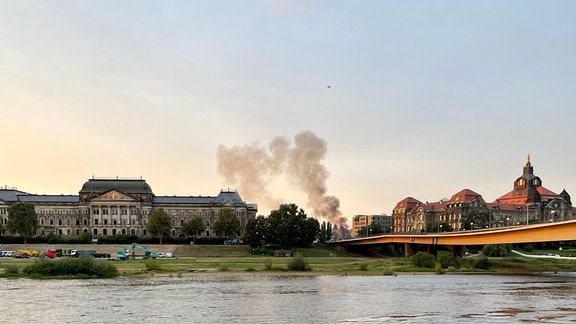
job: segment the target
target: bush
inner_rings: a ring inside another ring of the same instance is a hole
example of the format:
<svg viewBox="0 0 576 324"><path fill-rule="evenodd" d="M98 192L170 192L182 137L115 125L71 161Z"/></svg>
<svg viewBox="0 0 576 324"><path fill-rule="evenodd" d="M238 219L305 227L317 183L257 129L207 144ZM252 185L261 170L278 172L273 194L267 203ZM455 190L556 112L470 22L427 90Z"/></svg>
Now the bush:
<svg viewBox="0 0 576 324"><path fill-rule="evenodd" d="M312 269L311 268L305 259L299 254L298 254L289 261L288 260L287 266L290 271L309 271Z"/></svg>
<svg viewBox="0 0 576 324"><path fill-rule="evenodd" d="M444 274L445 272L445 270L443 268L441 263L440 262L436 262L435 267L435 273L438 274Z"/></svg>
<svg viewBox="0 0 576 324"><path fill-rule="evenodd" d="M359 265L359 269L363 271L367 271L368 269L368 264L366 263L362 263Z"/></svg>
<svg viewBox="0 0 576 324"><path fill-rule="evenodd" d="M262 256L268 255L272 256L274 253L275 252L269 249L259 248L251 248L249 251L250 254L255 255L264 255Z"/></svg>
<svg viewBox="0 0 576 324"><path fill-rule="evenodd" d="M438 257L438 260L443 268L447 268L451 266L453 267L457 267L458 265L457 259L450 253L444 253Z"/></svg>
<svg viewBox="0 0 576 324"><path fill-rule="evenodd" d="M434 260L434 256L428 253L424 252L419 252L413 256L412 257L412 261L415 266L419 267L430 268L434 268L435 264Z"/></svg>
<svg viewBox="0 0 576 324"><path fill-rule="evenodd" d="M489 257L502 257L507 256L510 252L513 246L509 245L501 244L499 245L485 245L482 251L484 255L488 256Z"/></svg>
<svg viewBox="0 0 576 324"><path fill-rule="evenodd" d="M264 261L264 265L266 270L271 270L272 268L272 260L269 258Z"/></svg>
<svg viewBox="0 0 576 324"><path fill-rule="evenodd" d="M155 259L149 259L151 258L144 260L144 264L148 272L149 271L154 271L161 270L161 266L159 261Z"/></svg>
<svg viewBox="0 0 576 324"><path fill-rule="evenodd" d="M20 268L16 265L11 264L11 265L6 266L4 269L4 274L7 276L14 276L19 274L20 270Z"/></svg>
<svg viewBox="0 0 576 324"><path fill-rule="evenodd" d="M480 269L487 270L490 268L490 263L487 257L486 256L482 256L478 258L475 258L474 261L474 268Z"/></svg>
<svg viewBox="0 0 576 324"><path fill-rule="evenodd" d="M80 256L82 257L69 259L53 260L41 259L25 267L22 271L25 274L31 276L53 276L84 275L92 277L96 277L107 278L117 276L118 272L116 266L106 261L96 260L90 256Z"/></svg>

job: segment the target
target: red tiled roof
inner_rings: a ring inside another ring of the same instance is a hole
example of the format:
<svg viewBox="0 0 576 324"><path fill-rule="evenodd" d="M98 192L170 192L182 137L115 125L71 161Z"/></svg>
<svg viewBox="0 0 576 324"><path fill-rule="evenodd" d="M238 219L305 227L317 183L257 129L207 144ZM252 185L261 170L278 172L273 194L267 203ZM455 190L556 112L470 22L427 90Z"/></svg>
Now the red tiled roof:
<svg viewBox="0 0 576 324"><path fill-rule="evenodd" d="M400 209L404 208L409 209L414 207L419 204L421 204L421 202L416 199L412 197L409 197L405 198L399 202L397 204L394 209Z"/></svg>
<svg viewBox="0 0 576 324"><path fill-rule="evenodd" d="M447 202L438 201L440 202L435 202L427 203L424 205L424 209L427 211L440 211L445 209L446 203Z"/></svg>
<svg viewBox="0 0 576 324"><path fill-rule="evenodd" d="M513 191L511 191L506 194L496 199L495 203L503 203L517 205L525 205L527 201L528 197L526 195L520 196L513 196ZM535 188L541 196L542 201L545 201L551 198L559 198L560 196L553 192L542 186L538 186Z"/></svg>
<svg viewBox="0 0 576 324"><path fill-rule="evenodd" d="M472 190L468 189L464 189L455 194L450 198L449 202L459 202L472 201L476 199L477 199L481 202L485 202L482 196Z"/></svg>
<svg viewBox="0 0 576 324"><path fill-rule="evenodd" d="M500 210L505 211L511 211L518 210L519 207L523 207L524 204L501 203L488 203L487 206L488 209L497 208Z"/></svg>

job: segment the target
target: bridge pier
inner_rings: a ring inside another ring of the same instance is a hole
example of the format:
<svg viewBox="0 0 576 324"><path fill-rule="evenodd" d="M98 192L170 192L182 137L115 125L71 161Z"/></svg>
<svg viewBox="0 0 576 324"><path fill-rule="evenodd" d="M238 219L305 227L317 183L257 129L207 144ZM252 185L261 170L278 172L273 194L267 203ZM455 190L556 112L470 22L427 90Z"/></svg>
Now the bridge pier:
<svg viewBox="0 0 576 324"><path fill-rule="evenodd" d="M417 253L417 245L415 244L409 243L405 243L405 249L404 247L405 253L405 257L407 258Z"/></svg>

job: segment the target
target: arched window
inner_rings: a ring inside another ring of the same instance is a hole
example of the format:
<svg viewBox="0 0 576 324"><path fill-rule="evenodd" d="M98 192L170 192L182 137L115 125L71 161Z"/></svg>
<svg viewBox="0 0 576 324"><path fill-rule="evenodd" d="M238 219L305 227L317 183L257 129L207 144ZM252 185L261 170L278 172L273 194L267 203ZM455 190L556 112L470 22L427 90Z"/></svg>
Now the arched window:
<svg viewBox="0 0 576 324"><path fill-rule="evenodd" d="M93 232L94 236L97 236L98 234L98 229L94 229Z"/></svg>
<svg viewBox="0 0 576 324"><path fill-rule="evenodd" d="M107 229L105 229L107 228L103 229L102 233L104 237L105 236L107 235Z"/></svg>

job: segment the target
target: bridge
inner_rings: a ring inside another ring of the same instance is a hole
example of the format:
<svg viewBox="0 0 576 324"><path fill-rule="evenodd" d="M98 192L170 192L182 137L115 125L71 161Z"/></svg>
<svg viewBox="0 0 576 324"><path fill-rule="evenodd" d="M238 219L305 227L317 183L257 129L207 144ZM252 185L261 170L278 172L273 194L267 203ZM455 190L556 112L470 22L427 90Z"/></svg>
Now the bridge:
<svg viewBox="0 0 576 324"><path fill-rule="evenodd" d="M439 246L446 246L450 247L455 255L460 255L464 246L477 245L500 244L527 243L567 241L571 241L576 240L576 220L571 220L567 221L555 222L537 224L464 231L427 234L393 234L377 235L366 237L327 242L339 250L347 250L354 247L363 246L373 246L387 244L404 244L404 248L405 256L408 257L416 253L419 246L425 245L430 253Z"/></svg>

